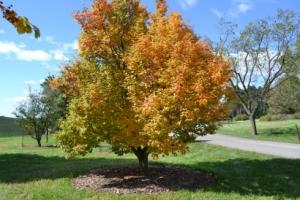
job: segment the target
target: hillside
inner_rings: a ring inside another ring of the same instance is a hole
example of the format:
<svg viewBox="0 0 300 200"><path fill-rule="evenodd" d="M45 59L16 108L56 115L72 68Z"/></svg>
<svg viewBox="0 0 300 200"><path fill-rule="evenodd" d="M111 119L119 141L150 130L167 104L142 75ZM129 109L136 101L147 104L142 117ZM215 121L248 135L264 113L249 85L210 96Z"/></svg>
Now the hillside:
<svg viewBox="0 0 300 200"><path fill-rule="evenodd" d="M22 129L18 127L18 126L15 119L13 118L6 117L2 116L0 116L0 137L5 136L13 136L22 135L23 133Z"/></svg>

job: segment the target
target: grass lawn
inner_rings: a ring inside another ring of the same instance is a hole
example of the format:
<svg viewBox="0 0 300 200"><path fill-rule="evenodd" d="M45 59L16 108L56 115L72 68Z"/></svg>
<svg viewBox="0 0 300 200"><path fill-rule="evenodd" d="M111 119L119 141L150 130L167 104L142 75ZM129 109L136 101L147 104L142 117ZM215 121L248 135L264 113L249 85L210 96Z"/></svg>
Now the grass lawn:
<svg viewBox="0 0 300 200"><path fill-rule="evenodd" d="M300 127L300 120L295 120L273 121L269 121L271 122L257 120L257 123L258 135L254 136L251 131L251 126L249 121L240 121L229 123L224 124L219 128L217 132L220 133L235 136L253 139L265 140L285 142L298 143L300 143L299 139L298 138L295 125L297 124L299 129Z"/></svg>
<svg viewBox="0 0 300 200"><path fill-rule="evenodd" d="M214 146L203 143L194 143L190 145L190 152L183 156L173 156L165 157L153 162L166 163L174 165L181 165L214 173L217 178L217 182L208 188L195 191L182 190L156 195L119 195L103 192L95 192L88 189L84 190L76 190L71 184L71 178L79 175L91 169L106 166L126 165L138 163L133 155L128 155L121 157L115 155L107 150L107 146L96 150L85 157L80 157L70 160L65 160L63 156L63 152L57 148L44 147L40 148L34 146L34 141L27 137L25 141L27 145L24 149L20 147L20 137L0 137L0 200L23 199L50 200L54 199L61 200L79 200L84 199L89 200L140 199L167 199L172 200L176 199L180 200L187 199L238 199L300 199L300 160L290 160L275 157Z"/></svg>

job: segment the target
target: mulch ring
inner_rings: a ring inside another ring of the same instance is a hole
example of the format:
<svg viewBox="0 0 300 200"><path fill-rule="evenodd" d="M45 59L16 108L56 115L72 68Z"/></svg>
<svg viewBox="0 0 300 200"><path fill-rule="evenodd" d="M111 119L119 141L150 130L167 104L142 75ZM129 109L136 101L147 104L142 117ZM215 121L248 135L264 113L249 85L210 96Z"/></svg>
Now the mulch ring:
<svg viewBox="0 0 300 200"><path fill-rule="evenodd" d="M150 194L159 193L183 189L194 191L197 189L205 187L216 181L214 175L204 172L198 171L183 167L174 166L150 165L147 173L143 173L135 166L118 167L98 169L90 171L88 174L77 177L72 180L73 185L78 189L86 188L90 188L97 191L103 191L112 192L118 194L127 194L131 193L144 194Z"/></svg>

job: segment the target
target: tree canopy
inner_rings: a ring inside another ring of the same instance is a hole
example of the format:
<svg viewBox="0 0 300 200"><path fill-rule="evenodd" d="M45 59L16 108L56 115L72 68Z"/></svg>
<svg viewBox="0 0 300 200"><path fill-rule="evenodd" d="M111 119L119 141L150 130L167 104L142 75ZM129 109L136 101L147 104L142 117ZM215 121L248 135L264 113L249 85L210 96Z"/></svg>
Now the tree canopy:
<svg viewBox="0 0 300 200"><path fill-rule="evenodd" d="M215 56L211 50L192 30L182 19L180 13L167 13L167 6L165 0L157 0L156 13L149 13L138 0L95 0L91 10L85 9L74 16L82 28L82 32L79 40L80 58L66 65L60 77L52 82L53 86L63 91L69 101L68 113L61 125L61 130L58 137L61 145L70 155L85 154L89 152L101 142L105 141L111 144L114 152L121 154L132 152L139 158L140 167L147 168L147 160L150 153L155 159L161 154L167 155L171 153L186 152L188 148L187 143L195 139L195 136L214 132L216 128L216 122L226 115L226 100L230 93L228 82L231 76L231 70L228 62L224 61L220 56Z"/></svg>

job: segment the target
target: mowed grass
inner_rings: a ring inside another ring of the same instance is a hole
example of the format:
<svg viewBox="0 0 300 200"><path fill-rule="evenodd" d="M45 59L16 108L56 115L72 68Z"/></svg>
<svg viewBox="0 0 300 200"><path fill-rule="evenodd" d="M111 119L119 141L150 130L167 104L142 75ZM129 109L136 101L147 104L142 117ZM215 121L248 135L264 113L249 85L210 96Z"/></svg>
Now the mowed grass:
<svg viewBox="0 0 300 200"><path fill-rule="evenodd" d="M225 123L219 128L217 132L223 134L241 137L253 139L266 140L284 142L296 143L300 143L297 133L296 128L297 124L300 132L300 120L294 120L272 121L261 121L257 120L257 125L258 135L252 135L250 121L234 121L229 123Z"/></svg>
<svg viewBox="0 0 300 200"><path fill-rule="evenodd" d="M203 170L214 174L217 180L215 184L204 189L200 189L196 191L182 190L162 194L150 195L120 195L104 192L95 192L88 189L80 190L75 189L71 183L72 178L85 173L91 169L109 166L137 164L136 160L134 156L130 154L125 156L119 157L108 151L107 145L95 150L90 154L85 157L80 157L69 160L65 160L63 151L59 148L47 147L38 148L33 140L26 136L25 142L26 146L23 149L20 145L21 137L0 137L0 199L7 200L13 199L18 200L34 199L39 200L80 200L84 199L89 200L142 199L167 199L172 200L176 199L180 200L187 199L238 199L300 199L300 172L299 168L300 164L300 160L290 160L264 155L225 148L202 143L194 143L190 145L190 152L182 156L173 156L163 157L156 161L151 160L151 164L155 163L186 166L198 170ZM52 137L51 143L55 143Z"/></svg>

